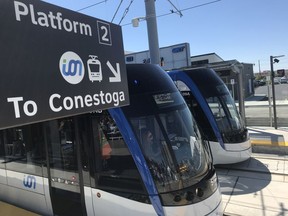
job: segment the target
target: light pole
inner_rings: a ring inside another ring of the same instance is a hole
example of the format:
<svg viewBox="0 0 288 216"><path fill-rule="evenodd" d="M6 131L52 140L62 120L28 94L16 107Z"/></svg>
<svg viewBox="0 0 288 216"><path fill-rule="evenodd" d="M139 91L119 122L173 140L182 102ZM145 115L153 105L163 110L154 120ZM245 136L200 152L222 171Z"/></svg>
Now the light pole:
<svg viewBox="0 0 288 216"><path fill-rule="evenodd" d="M272 89L273 105L274 121L274 128L277 129L277 119L276 108L275 91L274 77L275 77L273 66L274 63L278 63L280 61L276 58L284 57L284 55L279 55L281 56L270 56L271 73L271 77Z"/></svg>

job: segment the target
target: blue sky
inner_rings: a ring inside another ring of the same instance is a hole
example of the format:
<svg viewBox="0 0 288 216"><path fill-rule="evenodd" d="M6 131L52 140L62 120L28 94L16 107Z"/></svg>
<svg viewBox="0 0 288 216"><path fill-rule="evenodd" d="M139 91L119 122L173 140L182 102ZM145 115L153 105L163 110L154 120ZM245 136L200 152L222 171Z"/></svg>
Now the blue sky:
<svg viewBox="0 0 288 216"><path fill-rule="evenodd" d="M216 2L212 0L155 0L158 30L159 46L163 47L186 42L190 44L190 48L191 56L214 52L225 60L235 59L242 62L255 64L254 68L254 72L258 72L260 64L260 70L270 70L270 55L276 56L281 55L286 56L279 58L280 62L274 65L274 69L288 69L288 0L220 0ZM45 0L43 1L75 11L91 16L111 22L114 15L113 23L122 25L123 42L125 51L141 51L149 49L146 22L143 20L137 28L131 26L131 20L136 17L144 17L146 13L144 0L123 0L118 12L115 14L121 0ZM174 9L170 2L180 10L184 10L181 17L175 13L170 14L170 10ZM131 2L132 3L125 17L120 21L125 11ZM207 3L211 3L204 6L196 7ZM94 4L98 5L83 9ZM193 9L186 9L193 7Z"/></svg>

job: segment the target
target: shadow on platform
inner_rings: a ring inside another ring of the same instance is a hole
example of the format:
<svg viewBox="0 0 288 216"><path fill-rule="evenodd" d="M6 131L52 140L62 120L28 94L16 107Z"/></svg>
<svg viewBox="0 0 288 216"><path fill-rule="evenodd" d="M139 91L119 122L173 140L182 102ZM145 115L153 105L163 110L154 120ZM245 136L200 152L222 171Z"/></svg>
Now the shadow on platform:
<svg viewBox="0 0 288 216"><path fill-rule="evenodd" d="M243 162L227 165L215 165L221 187L222 194L229 195L241 195L245 194L254 193L261 190L267 186L271 181L271 174L268 168L268 165L254 158L251 158ZM250 187L252 183L253 187Z"/></svg>

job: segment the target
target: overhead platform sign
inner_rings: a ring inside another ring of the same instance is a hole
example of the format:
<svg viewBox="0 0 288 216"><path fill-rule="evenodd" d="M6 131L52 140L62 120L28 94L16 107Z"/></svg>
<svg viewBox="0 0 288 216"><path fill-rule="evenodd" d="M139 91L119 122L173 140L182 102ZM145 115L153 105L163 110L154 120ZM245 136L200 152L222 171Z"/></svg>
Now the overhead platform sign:
<svg viewBox="0 0 288 216"><path fill-rule="evenodd" d="M0 0L0 77L0 128L5 128L13 126L95 111L129 104L129 100L124 52L121 27L117 25L78 13L37 0Z"/></svg>

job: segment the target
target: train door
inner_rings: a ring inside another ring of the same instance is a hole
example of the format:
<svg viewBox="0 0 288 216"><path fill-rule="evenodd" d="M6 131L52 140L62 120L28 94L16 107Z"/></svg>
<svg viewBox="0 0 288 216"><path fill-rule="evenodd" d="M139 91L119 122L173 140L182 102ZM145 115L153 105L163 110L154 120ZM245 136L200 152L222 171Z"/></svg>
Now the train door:
<svg viewBox="0 0 288 216"><path fill-rule="evenodd" d="M81 163L80 161L79 138L79 131L77 122L79 121L79 117L71 117L47 122L46 132L48 148L48 159L49 163L48 168L48 174L50 186L50 194L54 215L78 215L76 216L86 215L83 187Z"/></svg>

